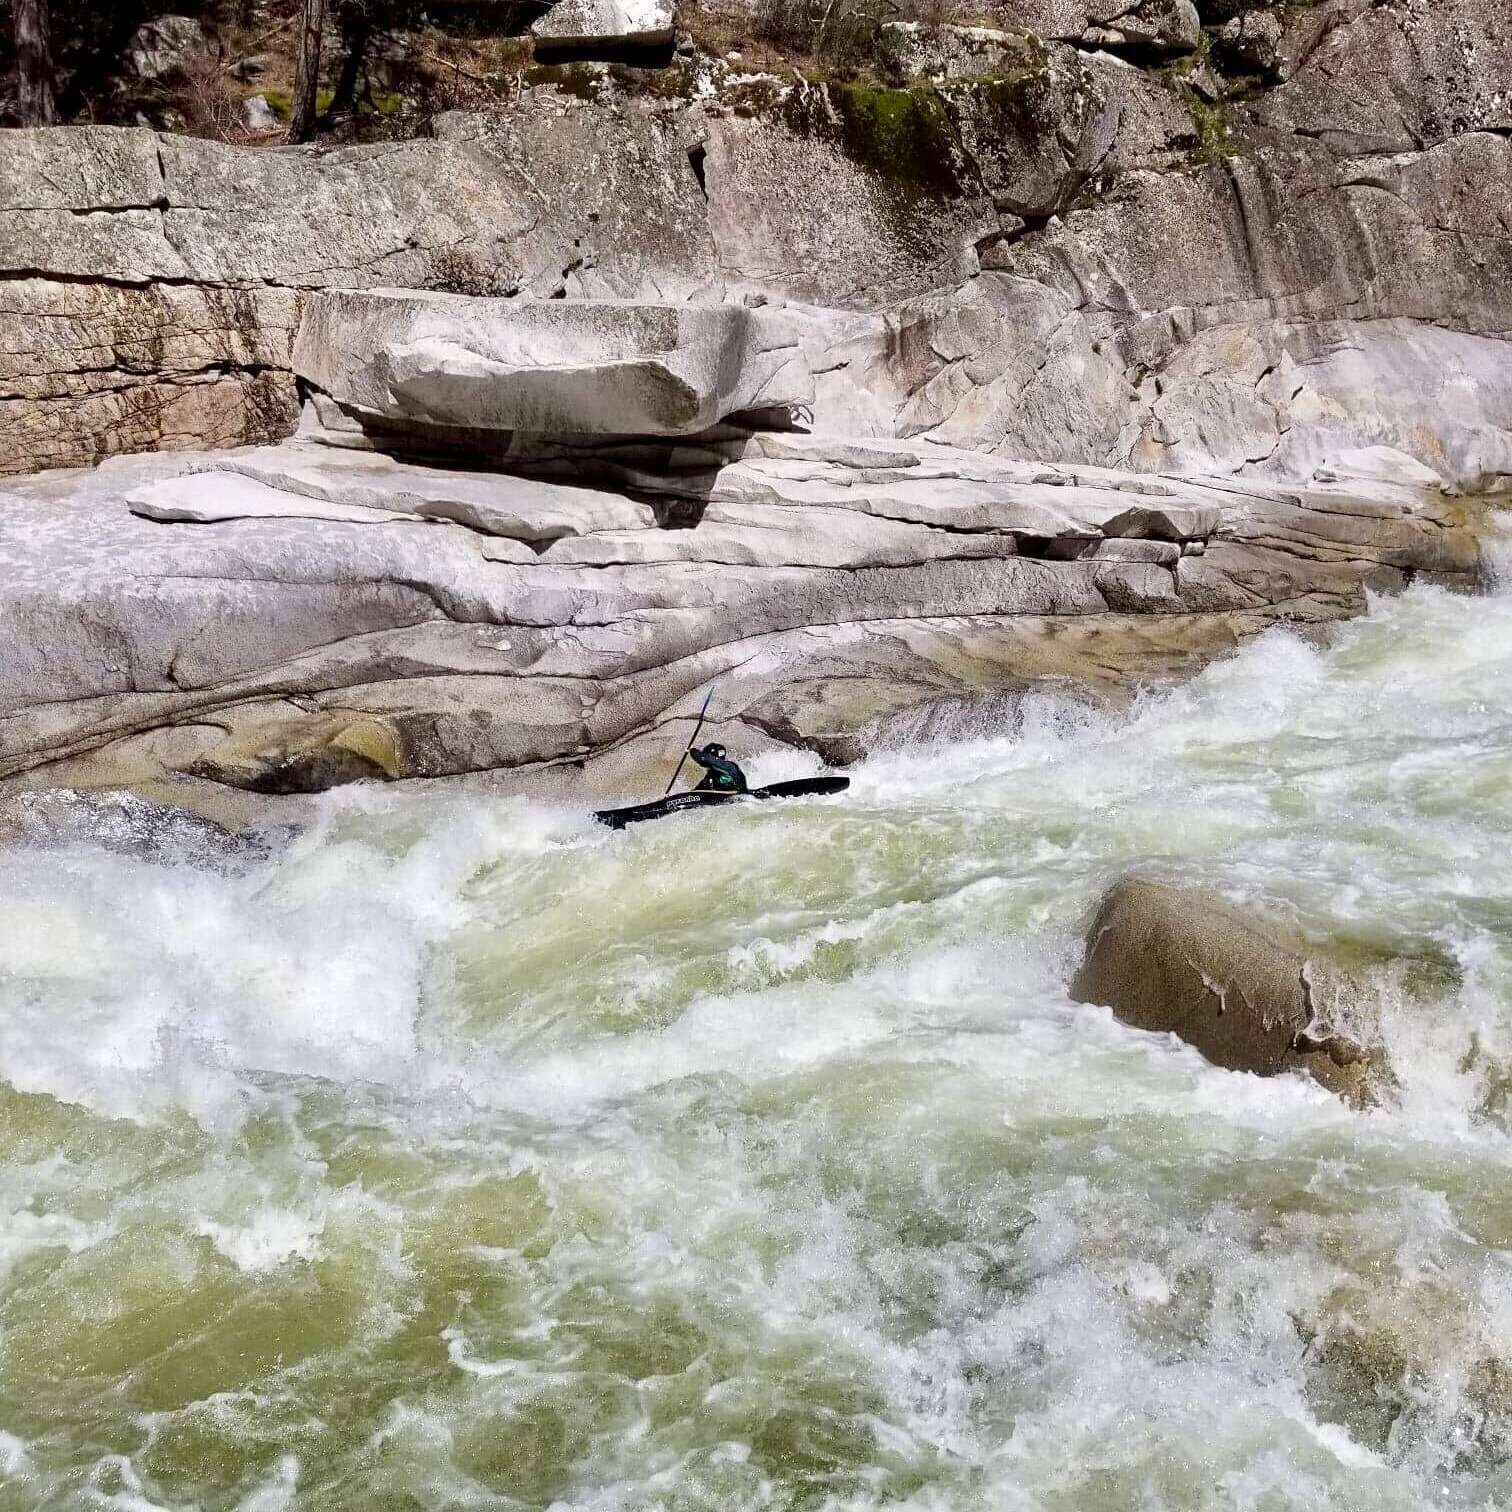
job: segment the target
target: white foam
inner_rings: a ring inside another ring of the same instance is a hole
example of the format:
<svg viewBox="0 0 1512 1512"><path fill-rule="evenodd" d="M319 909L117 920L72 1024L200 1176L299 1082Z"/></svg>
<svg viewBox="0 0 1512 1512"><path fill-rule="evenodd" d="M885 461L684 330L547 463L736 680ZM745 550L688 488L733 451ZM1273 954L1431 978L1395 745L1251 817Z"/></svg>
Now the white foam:
<svg viewBox="0 0 1512 1512"><path fill-rule="evenodd" d="M690 1077L735 1070L742 1076L762 1078L786 1074L886 1039L892 1030L888 1019L848 1003L844 1012L828 1012L812 991L777 990L740 997L697 999L665 1030L625 1035L601 1041L589 1055L577 1048L513 1062L469 1067L462 1075L477 1102L566 1118L580 1117L595 1106Z"/></svg>
<svg viewBox="0 0 1512 1512"><path fill-rule="evenodd" d="M25 1442L16 1435L4 1430L0 1430L0 1474L10 1477L28 1476L35 1470Z"/></svg>
<svg viewBox="0 0 1512 1512"><path fill-rule="evenodd" d="M216 1251L244 1272L255 1273L270 1270L291 1260L312 1261L320 1255L320 1239L325 1227L325 1219L277 1207L263 1206L243 1225L227 1225L205 1220L197 1225L196 1232L210 1239Z"/></svg>
<svg viewBox="0 0 1512 1512"><path fill-rule="evenodd" d="M8 1032L0 1041L0 1074L19 1090L47 1092L110 1116L152 1116L181 1107L209 1128L234 1126L262 1102L256 1073L311 1076L341 1081L402 1082L416 1062L421 977L427 949L469 917L460 889L472 873L505 844L539 849L560 823L527 806L491 816L444 804L395 855L382 831L361 840L343 834L363 808L396 816L364 794L301 842L270 874L226 877L195 870L142 865L103 853L11 852L0 857L0 952L9 967L0 985ZM520 813L540 815L534 826L515 823ZM399 810L394 823L414 823Z"/></svg>
<svg viewBox="0 0 1512 1512"><path fill-rule="evenodd" d="M296 1505L300 1463L295 1455L285 1455L280 1458L272 1476L265 1482L248 1493L237 1505L237 1512L287 1512Z"/></svg>
<svg viewBox="0 0 1512 1512"><path fill-rule="evenodd" d="M0 1233L0 1281L24 1260L39 1252L60 1249L76 1255L98 1244L114 1230L110 1221L87 1223L64 1213L34 1213L23 1209L6 1211L3 1229Z"/></svg>
<svg viewBox="0 0 1512 1512"><path fill-rule="evenodd" d="M110 1454L101 1457L91 1469L90 1480L91 1502L94 1506L108 1509L112 1512L178 1512L147 1495L143 1480L127 1455Z"/></svg>

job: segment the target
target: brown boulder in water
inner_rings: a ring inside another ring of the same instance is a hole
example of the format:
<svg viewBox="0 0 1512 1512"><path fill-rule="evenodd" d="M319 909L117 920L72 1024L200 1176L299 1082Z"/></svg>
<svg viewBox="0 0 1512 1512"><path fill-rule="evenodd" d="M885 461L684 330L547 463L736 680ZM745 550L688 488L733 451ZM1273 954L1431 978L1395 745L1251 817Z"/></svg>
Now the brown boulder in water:
<svg viewBox="0 0 1512 1512"><path fill-rule="evenodd" d="M1132 878L1116 885L1103 899L1089 933L1085 958L1070 987L1074 1000L1111 1007L1119 1019L1135 1028L1175 1034L1220 1067L1268 1076L1299 1069L1351 1101L1366 1101L1378 1065L1359 1042L1358 1021L1367 1009L1368 994L1338 969L1312 956L1304 942L1245 917L1199 891ZM1355 1033L1340 1032L1346 1020Z"/></svg>

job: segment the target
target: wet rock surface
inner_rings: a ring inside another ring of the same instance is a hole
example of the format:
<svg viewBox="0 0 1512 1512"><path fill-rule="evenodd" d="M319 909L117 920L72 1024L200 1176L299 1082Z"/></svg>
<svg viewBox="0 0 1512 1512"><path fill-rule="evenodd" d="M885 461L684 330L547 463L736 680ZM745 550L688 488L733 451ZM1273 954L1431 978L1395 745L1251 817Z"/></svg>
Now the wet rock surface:
<svg viewBox="0 0 1512 1512"><path fill-rule="evenodd" d="M1380 1040L1368 990L1281 929L1248 916L1199 891L1133 878L1116 885L1103 899L1087 936L1086 955L1069 988L1074 1000L1112 1008L1118 1017L1135 1028L1175 1034L1222 1068L1269 1076L1297 1069L1352 1100L1365 1100L1382 1080L1383 1064L1369 1048Z"/></svg>
<svg viewBox="0 0 1512 1512"><path fill-rule="evenodd" d="M86 847L163 865L193 865L220 871L240 870L266 860L287 839L290 831L276 827L234 829L190 808L151 801L139 795L123 792L78 792L65 789L17 793L0 799L0 848L21 846L46 850Z"/></svg>

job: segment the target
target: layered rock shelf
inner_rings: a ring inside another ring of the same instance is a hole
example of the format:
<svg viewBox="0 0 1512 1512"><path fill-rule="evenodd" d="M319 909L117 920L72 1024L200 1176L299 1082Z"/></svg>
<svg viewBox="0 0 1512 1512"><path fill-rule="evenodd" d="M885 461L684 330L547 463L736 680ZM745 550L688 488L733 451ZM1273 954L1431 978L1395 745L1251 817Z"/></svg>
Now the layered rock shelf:
<svg viewBox="0 0 1512 1512"><path fill-rule="evenodd" d="M481 775L530 792L633 791L682 739L708 685L719 684L714 728L745 753L790 744L842 763L893 737L923 710L991 705L1000 723L1029 691L1106 701L1196 666L1274 623L1317 624L1358 612L1368 590L1392 591L1420 573L1469 587L1480 567L1471 511L1425 475L1390 483L1371 473L1412 470L1405 457L1359 454L1304 490L1230 479L1179 479L1003 460L943 446L721 424L692 439L514 439L513 473L409 460L323 424L313 399L305 438L243 451L118 460L92 473L15 481L0 499L0 604L11 638L0 677L0 778L25 785L147 786L192 779L260 792L312 792L346 780Z"/></svg>

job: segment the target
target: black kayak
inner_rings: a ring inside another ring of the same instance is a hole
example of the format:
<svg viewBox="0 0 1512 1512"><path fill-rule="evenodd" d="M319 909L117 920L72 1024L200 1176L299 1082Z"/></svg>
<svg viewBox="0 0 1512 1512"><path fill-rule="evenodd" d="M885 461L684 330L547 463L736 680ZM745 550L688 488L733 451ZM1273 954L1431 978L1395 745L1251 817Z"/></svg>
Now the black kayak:
<svg viewBox="0 0 1512 1512"><path fill-rule="evenodd" d="M809 796L831 795L847 791L851 779L840 777L827 777L780 782L743 793L727 793L705 790L689 791L640 805L595 812L595 820L613 829L620 830L632 824L663 818L686 810L719 806L753 800L761 801Z"/></svg>

